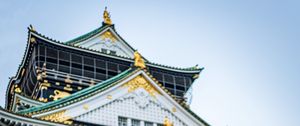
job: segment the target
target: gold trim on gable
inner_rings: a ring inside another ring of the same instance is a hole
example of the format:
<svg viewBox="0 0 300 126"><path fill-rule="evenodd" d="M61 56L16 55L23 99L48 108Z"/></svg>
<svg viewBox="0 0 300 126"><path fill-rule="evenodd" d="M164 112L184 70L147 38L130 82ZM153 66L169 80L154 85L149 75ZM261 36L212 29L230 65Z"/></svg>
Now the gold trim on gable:
<svg viewBox="0 0 300 126"><path fill-rule="evenodd" d="M116 42L117 40L117 38L111 33L113 32L108 31L104 32L104 33L100 35L101 40L105 41L106 39L110 39L112 43L113 42Z"/></svg>
<svg viewBox="0 0 300 126"><path fill-rule="evenodd" d="M52 113L52 114L41 117L40 118L40 119L49 121L54 122L61 123L69 125L73 123L70 119L72 118L68 116L65 116L65 114L66 110L64 110L54 113Z"/></svg>
<svg viewBox="0 0 300 126"><path fill-rule="evenodd" d="M123 87L128 87L128 91L129 93L134 91L139 88L143 88L144 89L153 97L155 97L156 94L160 94L159 93L154 86L150 84L148 80L145 79L142 75L138 75L138 76L128 82L123 85Z"/></svg>

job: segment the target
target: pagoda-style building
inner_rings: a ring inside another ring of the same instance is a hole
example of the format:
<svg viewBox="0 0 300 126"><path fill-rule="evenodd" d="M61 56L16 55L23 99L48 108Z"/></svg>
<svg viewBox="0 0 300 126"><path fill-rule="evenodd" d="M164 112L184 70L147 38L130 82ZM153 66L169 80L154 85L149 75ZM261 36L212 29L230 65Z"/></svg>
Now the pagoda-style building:
<svg viewBox="0 0 300 126"><path fill-rule="evenodd" d="M0 125L19 126L37 126L41 125L58 126L63 125L86 126L209 126L206 122L190 110L185 96L193 83L198 77L203 68L198 68L198 65L188 68L180 68L167 66L154 63L148 60L127 43L116 31L109 14L105 8L103 16L104 21L100 27L90 32L71 40L64 42L57 41L38 33L31 25L28 29L28 38L25 53L16 75L10 79L7 89L5 99L5 108L0 108Z"/></svg>

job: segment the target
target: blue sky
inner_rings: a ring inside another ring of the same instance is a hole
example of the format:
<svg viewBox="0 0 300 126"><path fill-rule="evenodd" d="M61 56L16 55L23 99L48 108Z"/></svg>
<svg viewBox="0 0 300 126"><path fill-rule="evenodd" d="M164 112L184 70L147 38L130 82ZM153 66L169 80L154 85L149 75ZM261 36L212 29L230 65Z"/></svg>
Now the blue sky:
<svg viewBox="0 0 300 126"><path fill-rule="evenodd" d="M1 38L0 55L0 105L4 107L4 99L8 78L15 75L23 55L27 39L27 27L32 23L39 33L61 41L66 41L99 27L102 21L102 13L106 5L111 13L113 22L119 34L144 56L151 61L171 66L188 67L198 64L206 68L193 86L193 100L191 107L198 115L214 126L283 126L296 126L300 125L300 36L300 2L289 0L261 0L241 1L237 0L217 1L213 0L209 1L196 0L192 1L167 0L163 1L154 0L144 1L133 0L123 1L112 0L108 2L99 0L80 0L76 1L70 0L47 0L41 1L35 0L0 0L0 34Z"/></svg>

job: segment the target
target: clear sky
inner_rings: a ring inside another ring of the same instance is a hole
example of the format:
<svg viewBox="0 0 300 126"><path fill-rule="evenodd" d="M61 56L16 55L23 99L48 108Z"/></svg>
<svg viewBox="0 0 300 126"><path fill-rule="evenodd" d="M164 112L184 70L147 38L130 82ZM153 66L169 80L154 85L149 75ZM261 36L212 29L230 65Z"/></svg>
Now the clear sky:
<svg viewBox="0 0 300 126"><path fill-rule="evenodd" d="M0 0L0 35L1 39L0 54L0 105L4 106L5 91L10 77L15 75L23 56L27 39L27 27L32 23L38 32L57 40L66 41L95 29L101 25L104 7L107 6L112 16L112 20L119 34L145 57L151 61L171 66L188 67L198 64L206 68L193 85L193 101L191 105L191 109L210 124L216 126L300 126L300 11L300 2L288 0L251 0L247 1L231 0L196 0L192 1L166 0L110 0L109 2L100 0L63 0Z"/></svg>

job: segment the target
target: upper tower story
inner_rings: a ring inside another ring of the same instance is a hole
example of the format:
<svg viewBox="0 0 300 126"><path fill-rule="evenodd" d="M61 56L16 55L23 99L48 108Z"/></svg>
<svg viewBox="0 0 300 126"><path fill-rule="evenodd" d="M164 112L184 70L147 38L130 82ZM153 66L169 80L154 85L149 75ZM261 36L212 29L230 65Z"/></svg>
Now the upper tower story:
<svg viewBox="0 0 300 126"><path fill-rule="evenodd" d="M84 89L95 85L113 77L133 67L136 67L135 60L137 56L143 61L144 67L140 68L147 70L151 76L167 90L178 100L185 101L185 95L193 83L198 77L203 68L199 68L197 65L187 68L180 68L163 65L151 62L144 57L118 34L112 21L110 13L105 9L103 16L103 22L101 26L92 31L71 40L65 42L57 41L45 36L38 32L31 25L28 29L28 37L26 49L22 61L15 77L10 79L6 94L6 109L14 111L22 110L33 106L42 104L51 101L55 101L62 98ZM25 99L27 105L23 105L20 103L20 99Z"/></svg>

